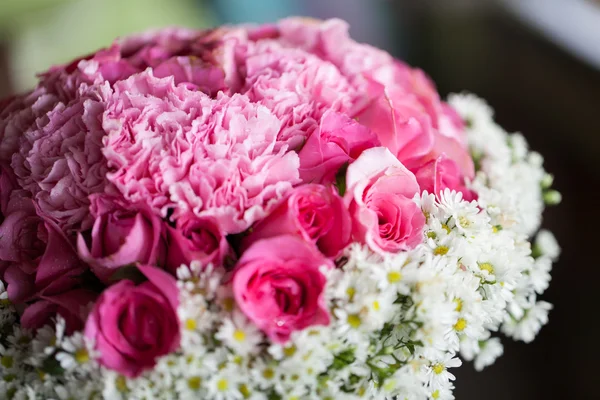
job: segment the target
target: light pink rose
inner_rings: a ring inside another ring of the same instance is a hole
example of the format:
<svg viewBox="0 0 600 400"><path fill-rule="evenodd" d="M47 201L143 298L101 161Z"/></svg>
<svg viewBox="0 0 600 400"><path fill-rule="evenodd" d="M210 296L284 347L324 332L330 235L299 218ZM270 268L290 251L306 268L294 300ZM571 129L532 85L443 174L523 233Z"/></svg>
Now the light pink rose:
<svg viewBox="0 0 600 400"><path fill-rule="evenodd" d="M256 241L267 238L287 234L297 235L307 242L315 244L325 256L335 258L350 242L352 231L352 222L348 211L342 199L335 188L316 184L307 184L295 188L289 195L271 214L252 227L252 233L243 240L241 248L246 248Z"/></svg>
<svg viewBox="0 0 600 400"><path fill-rule="evenodd" d="M429 193L438 195L446 189L448 189L463 193L463 199L469 201L477 199L476 193L468 189L466 186L458 164L444 155L442 155L437 158L426 163L422 166L414 170L415 176L420 186L421 190L425 190Z"/></svg>
<svg viewBox="0 0 600 400"><path fill-rule="evenodd" d="M78 234L77 245L80 257L89 264L95 275L105 283L109 283L111 278L118 269L124 266L136 263L155 265L164 262L166 251L166 242L163 221L148 208L144 203L132 204L115 197L101 195L91 197L91 215L95 218L91 233L89 246L82 232Z"/></svg>
<svg viewBox="0 0 600 400"><path fill-rule="evenodd" d="M226 257L232 255L232 252L227 239L214 219L209 217L197 217L192 214L186 214L177 218L176 227L168 227L168 249L166 265L168 270L175 274L180 265L184 264L189 266L191 261L199 261L205 266L211 262L215 267L221 266Z"/></svg>
<svg viewBox="0 0 600 400"><path fill-rule="evenodd" d="M352 162L366 149L380 145L378 138L366 127L358 123L344 114L328 111L323 115L319 128L311 134L298 154L300 161L300 177L306 183L330 183L335 181L336 174L344 164Z"/></svg>
<svg viewBox="0 0 600 400"><path fill-rule="evenodd" d="M387 252L394 253L411 249L423 241L423 230L425 223L425 218L421 210L413 200L414 195L420 192L419 186L413 174L403 166L387 148L379 147L367 150L352 164L348 167L347 176L347 199L350 204L350 211L353 216L354 236L357 241L367 244L373 251L383 254Z"/></svg>
<svg viewBox="0 0 600 400"><path fill-rule="evenodd" d="M358 121L375 132L382 145L386 147L403 163L411 163L429 154L433 148L435 131L432 126L430 117L412 101L399 95L394 96L388 92L384 92L378 99L372 102L363 110L356 115Z"/></svg>
<svg viewBox="0 0 600 400"><path fill-rule="evenodd" d="M177 314L178 300L178 291L175 279L167 273L157 268L149 266L138 266L139 270L149 279L138 285L129 280L123 280L105 289L98 299L87 320L85 327L85 336L93 340L100 355L99 362L106 367L128 377L136 377L145 370L153 367L157 358L173 351L180 345L180 328Z"/></svg>
<svg viewBox="0 0 600 400"><path fill-rule="evenodd" d="M53 325L57 314L65 319L66 333L70 334L76 331L83 329L89 310L89 305L96 299L97 295L95 292L81 288L77 288L55 295L41 295L32 303L26 306L20 318L20 322L23 328L29 329L34 331L41 328L46 325Z"/></svg>
<svg viewBox="0 0 600 400"><path fill-rule="evenodd" d="M333 268L332 262L319 253L313 246L296 236L285 235L258 241L245 251L234 270L233 281L234 296L238 305L248 318L252 321L273 341L282 343L288 340L292 332L316 325L328 325L329 317L323 294L327 278L320 272L320 267Z"/></svg>

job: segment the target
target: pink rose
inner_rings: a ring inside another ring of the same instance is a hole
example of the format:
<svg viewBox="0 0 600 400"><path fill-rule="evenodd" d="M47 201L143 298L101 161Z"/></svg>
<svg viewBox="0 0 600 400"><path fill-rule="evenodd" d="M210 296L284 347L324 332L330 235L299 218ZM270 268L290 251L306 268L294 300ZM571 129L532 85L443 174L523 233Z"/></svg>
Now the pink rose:
<svg viewBox="0 0 600 400"><path fill-rule="evenodd" d="M300 178L307 183L329 183L334 182L337 173L343 165L353 161L366 149L380 145L377 136L366 127L358 123L344 114L328 111L322 117L319 128L311 134L299 153L300 165Z"/></svg>
<svg viewBox="0 0 600 400"><path fill-rule="evenodd" d="M93 302L98 295L94 292L80 288L54 295L42 295L34 302L26 307L20 318L20 322L23 327L34 331L41 328L46 325L51 325L58 314L65 319L66 330L67 334L83 329L89 310L89 304Z"/></svg>
<svg viewBox="0 0 600 400"><path fill-rule="evenodd" d="M418 168L414 170L415 176L419 184L421 189L430 193L438 195L446 189L448 189L463 193L463 199L470 201L477 199L476 193L468 189L465 185L464 179L461 174L458 164L444 155L442 155L435 159L430 161Z"/></svg>
<svg viewBox="0 0 600 400"><path fill-rule="evenodd" d="M430 117L409 97L404 97L396 93L392 93L386 90L378 99L372 102L363 110L356 115L358 121L375 132L382 145L386 147L403 163L408 163L426 156L433 148L435 131L432 126Z"/></svg>
<svg viewBox="0 0 600 400"><path fill-rule="evenodd" d="M182 264L189 265L191 261L199 261L204 265L211 263L216 266L221 266L226 256L232 253L229 245L225 236L214 219L210 217L197 217L191 213L178 217L176 223L176 228L167 227L168 237L168 249L166 265L173 274Z"/></svg>
<svg viewBox="0 0 600 400"><path fill-rule="evenodd" d="M374 251L380 253L390 252L394 253L411 249L422 242L425 218L421 210L413 200L415 194L420 193L420 189L414 175L402 165L387 148L380 147L367 150L347 169L347 183L348 191L346 196L350 204L350 211L353 217L354 235L356 240L366 244Z"/></svg>
<svg viewBox="0 0 600 400"><path fill-rule="evenodd" d="M119 268L129 264L137 263L148 264L157 264L164 261L166 249L162 219L153 213L145 204L130 204L117 198L99 195L91 198L91 213L95 220L91 232L91 242L89 246L82 234L78 233L77 246L81 258L88 263L96 276L106 283L110 282L112 276Z"/></svg>
<svg viewBox="0 0 600 400"><path fill-rule="evenodd" d="M350 242L352 231L352 222L348 211L342 199L334 188L316 184L307 184L295 188L285 200L268 216L259 222L252 228L252 233L242 241L242 248L247 248L253 243L261 239L287 234L298 235L304 240L310 243L314 243L322 253L328 257L336 257Z"/></svg>
<svg viewBox="0 0 600 400"><path fill-rule="evenodd" d="M258 241L245 251L237 265L233 277L233 289L236 302L245 315L267 334L271 340L282 343L287 341L293 331L300 330L313 325L327 325L330 321L323 294L327 278L319 271L321 267L333 268L333 263L321 255L313 246L296 236L286 235Z"/></svg>
<svg viewBox="0 0 600 400"><path fill-rule="evenodd" d="M175 279L167 273L157 268L149 266L138 266L139 269L149 280L138 285L129 280L123 280L105 289L97 301L87 320L85 327L85 336L94 341L100 354L99 363L126 376L131 377L137 376L144 370L154 366L156 358L172 352L180 345L180 331L177 313L178 301L178 291Z"/></svg>
<svg viewBox="0 0 600 400"><path fill-rule="evenodd" d="M65 292L81 282L81 274L88 269L81 261L71 243L65 235L54 222L37 216L34 212L32 207L19 209L15 209L8 215L0 226L0 259L8 264L2 277L8 285L7 289L10 300L17 303L29 300L41 295L53 295Z"/></svg>

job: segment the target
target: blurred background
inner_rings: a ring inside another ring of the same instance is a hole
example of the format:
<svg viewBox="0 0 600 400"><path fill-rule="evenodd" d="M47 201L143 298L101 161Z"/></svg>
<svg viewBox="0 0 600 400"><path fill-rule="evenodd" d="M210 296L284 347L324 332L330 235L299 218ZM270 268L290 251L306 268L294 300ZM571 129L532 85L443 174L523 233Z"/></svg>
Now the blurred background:
<svg viewBox="0 0 600 400"><path fill-rule="evenodd" d="M554 231L563 249L563 254L553 273L553 282L543 298L555 305L550 321L533 344L526 345L505 340L505 355L493 366L478 374L467 364L458 371L456 398L462 400L600 399L596 378L600 357L599 332L596 317L600 317L600 244L600 218L597 210L600 179L600 0L178 0L0 0L0 97L32 87L35 83L34 73L107 45L117 36L154 27L177 25L202 28L224 23L266 22L290 15L306 15L320 18L337 17L350 21L352 34L357 40L379 46L430 74L442 94L466 90L486 98L495 109L497 121L510 131L522 131L532 147L544 155L547 169L555 174L555 186L563 195L563 203L545 212L545 227Z"/></svg>

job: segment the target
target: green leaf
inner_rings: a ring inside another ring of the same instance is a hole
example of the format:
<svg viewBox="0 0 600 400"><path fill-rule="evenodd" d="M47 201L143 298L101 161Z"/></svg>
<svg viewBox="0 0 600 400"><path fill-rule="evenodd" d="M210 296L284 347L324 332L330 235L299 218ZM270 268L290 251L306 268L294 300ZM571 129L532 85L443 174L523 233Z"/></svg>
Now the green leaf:
<svg viewBox="0 0 600 400"><path fill-rule="evenodd" d="M51 357L46 358L43 362L41 369L48 374L56 376L64 374L64 370L61 366L59 361L55 359L52 355Z"/></svg>
<svg viewBox="0 0 600 400"><path fill-rule="evenodd" d="M145 276L142 273L137 267L138 266L134 264L130 264L122 267L117 270L111 275L110 280L112 282L117 282L121 280L130 280L137 284L141 283L147 280Z"/></svg>
<svg viewBox="0 0 600 400"><path fill-rule="evenodd" d="M335 185L338 190L338 192L340 196L344 196L344 195L346 191L346 174L349 164L347 161L338 171L336 175L336 181Z"/></svg>

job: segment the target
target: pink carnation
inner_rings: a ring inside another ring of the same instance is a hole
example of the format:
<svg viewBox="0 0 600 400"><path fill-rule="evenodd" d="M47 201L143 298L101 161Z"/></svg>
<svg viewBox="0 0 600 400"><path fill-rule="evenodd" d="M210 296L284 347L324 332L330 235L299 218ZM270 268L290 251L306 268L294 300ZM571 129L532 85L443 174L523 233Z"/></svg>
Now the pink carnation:
<svg viewBox="0 0 600 400"><path fill-rule="evenodd" d="M270 208L294 185L299 183L298 156L276 139L281 123L267 108L251 103L247 97L239 95L229 96L221 95L214 101L202 92L188 90L185 86L174 86L172 78L158 79L147 71L115 84L115 92L108 100L102 126L106 132L103 151L110 169L108 178L128 201L147 202L155 211L166 215L168 209L175 209L174 217L190 211L199 216L212 216L226 233L242 232L257 220L265 216Z"/></svg>

